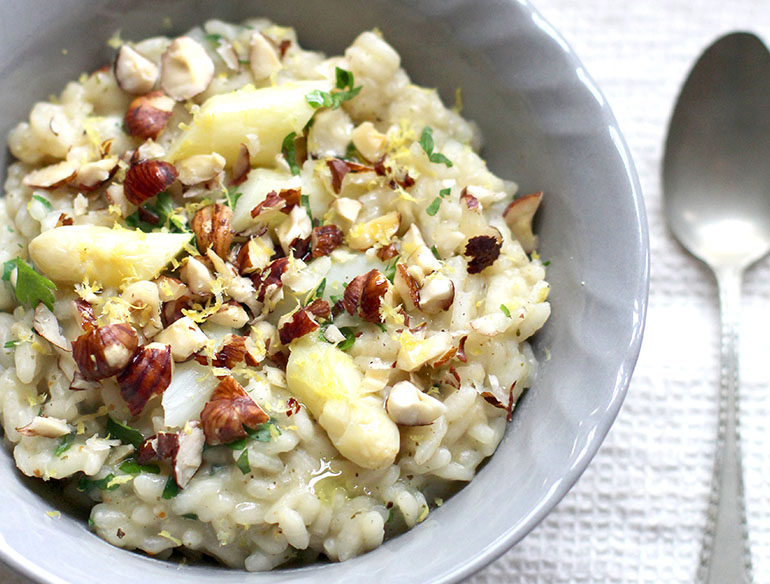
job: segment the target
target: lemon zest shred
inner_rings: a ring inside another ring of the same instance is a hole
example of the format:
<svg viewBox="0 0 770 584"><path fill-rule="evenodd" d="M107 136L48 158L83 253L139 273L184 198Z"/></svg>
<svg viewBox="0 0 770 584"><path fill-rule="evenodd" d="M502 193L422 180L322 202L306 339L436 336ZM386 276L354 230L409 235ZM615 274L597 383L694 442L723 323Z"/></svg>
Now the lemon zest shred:
<svg viewBox="0 0 770 584"><path fill-rule="evenodd" d="M182 541L179 539L171 535L168 531L164 530L160 531L157 535L164 538L174 543L175 545L180 546L182 545Z"/></svg>

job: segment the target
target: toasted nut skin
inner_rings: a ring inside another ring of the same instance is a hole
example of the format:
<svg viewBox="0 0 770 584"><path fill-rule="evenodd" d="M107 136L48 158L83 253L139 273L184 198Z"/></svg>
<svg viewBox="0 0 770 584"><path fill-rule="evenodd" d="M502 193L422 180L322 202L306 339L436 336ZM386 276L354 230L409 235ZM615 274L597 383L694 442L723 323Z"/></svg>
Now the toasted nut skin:
<svg viewBox="0 0 770 584"><path fill-rule="evenodd" d="M53 312L47 308L44 304L40 303L34 310L33 327L36 333L58 348L68 352L71 350L70 344L61 332L59 323Z"/></svg>
<svg viewBox="0 0 770 584"><path fill-rule="evenodd" d="M73 356L84 379L94 381L115 375L125 368L131 360L138 345L138 336L132 327L125 323L117 323L93 329L85 333L72 342L72 348Z"/></svg>
<svg viewBox="0 0 770 584"><path fill-rule="evenodd" d="M231 222L233 214L232 209L228 206L218 203L199 209L193 217L191 224L192 229L196 235L198 249L204 255L210 246L220 258L227 259L234 235L231 226Z"/></svg>
<svg viewBox="0 0 770 584"><path fill-rule="evenodd" d="M480 235L469 238L464 249L464 254L469 260L467 270L468 274L477 274L493 264L499 256L502 244L502 237L497 229L491 228L498 233L491 235Z"/></svg>
<svg viewBox="0 0 770 584"><path fill-rule="evenodd" d="M344 239L344 234L335 224L316 226L311 233L311 241L312 257L315 259L329 254L340 245L341 245Z"/></svg>
<svg viewBox="0 0 770 584"><path fill-rule="evenodd" d="M75 178L77 174L77 168L67 161L63 161L58 163L51 165L32 171L23 178L22 183L26 186L50 190L57 188L66 184Z"/></svg>
<svg viewBox="0 0 770 584"><path fill-rule="evenodd" d="M167 460L171 462L176 482L181 489L185 488L202 463L202 454L205 438L200 422L195 419L186 423L183 429L178 432L161 432L145 440L138 449L136 461L140 464L145 464L158 460Z"/></svg>
<svg viewBox="0 0 770 584"><path fill-rule="evenodd" d="M383 299L389 290L389 282L385 276L375 268L365 274L359 275L352 280L345 289L342 306L349 314L354 315L357 309L360 317L368 322L375 323L382 323L380 309Z"/></svg>
<svg viewBox="0 0 770 584"><path fill-rule="evenodd" d="M240 144L239 152L233 164L231 184L235 186L242 184L246 180L251 169L251 163L249 151L245 144Z"/></svg>
<svg viewBox="0 0 770 584"><path fill-rule="evenodd" d="M171 116L175 101L159 90L136 98L131 102L124 118L125 127L130 135L147 139L156 139L165 128L167 123Z"/></svg>
<svg viewBox="0 0 770 584"><path fill-rule="evenodd" d="M269 41L259 32L254 32L250 40L250 49L249 53L250 61L250 68L253 76L256 81L260 81L265 79L282 68L279 56Z"/></svg>
<svg viewBox="0 0 770 584"><path fill-rule="evenodd" d="M79 168L73 182L74 187L81 191L88 192L96 190L108 181L114 175L118 168L118 161L117 157L107 157L99 160L86 163Z"/></svg>
<svg viewBox="0 0 770 584"><path fill-rule="evenodd" d="M270 259L275 251L272 242L269 237L253 238L244 243L239 251L235 263L235 265L241 275L251 274L263 269L270 263Z"/></svg>
<svg viewBox="0 0 770 584"><path fill-rule="evenodd" d="M279 337L282 344L287 345L292 341L318 329L319 325L314 319L313 315L305 308L300 308L286 321L279 326Z"/></svg>
<svg viewBox="0 0 770 584"><path fill-rule="evenodd" d="M183 36L174 40L163 54L161 58L161 68L160 83L165 92L177 101L181 101L192 98L205 90L213 78L215 66L213 62L201 44L191 38Z"/></svg>
<svg viewBox="0 0 770 584"><path fill-rule="evenodd" d="M510 228L513 235L521 244L523 249L526 253L530 253L536 249L537 245L537 236L532 233L532 220L542 200L543 192L539 191L518 198L509 204L503 212L503 217L506 223Z"/></svg>
<svg viewBox="0 0 770 584"><path fill-rule="evenodd" d="M133 204L138 206L167 189L177 179L177 172L174 166L168 162L156 160L146 160L133 165L128 169L124 182L124 191L127 199Z"/></svg>
<svg viewBox="0 0 770 584"><path fill-rule="evenodd" d="M400 263L396 265L396 271L394 277L394 286L407 310L413 310L419 305L420 299L420 290L417 282L407 269L406 265Z"/></svg>
<svg viewBox="0 0 770 584"><path fill-rule="evenodd" d="M170 384L173 371L173 364L170 346L158 343L152 343L140 348L126 368L118 374L117 379L121 395L126 402L130 413L135 416L140 414L151 397L162 394Z"/></svg>
<svg viewBox="0 0 770 584"><path fill-rule="evenodd" d="M158 67L149 60L127 45L123 45L117 53L113 69L116 80L121 89L131 94L141 94L149 92L154 86L158 76Z"/></svg>
<svg viewBox="0 0 770 584"><path fill-rule="evenodd" d="M420 291L419 306L422 311L427 314L437 314L448 309L453 304L455 293L454 284L451 279L440 273L437 273L426 279Z"/></svg>
<svg viewBox="0 0 770 584"><path fill-rule="evenodd" d="M244 426L254 429L259 425L268 421L269 417L234 378L228 376L223 379L215 389L210 400L206 404L201 413L201 420L207 443L211 445L225 444L247 436Z"/></svg>
<svg viewBox="0 0 770 584"><path fill-rule="evenodd" d="M15 428L23 436L41 436L51 438L57 438L69 434L71 430L66 420L44 416L36 416L31 422L24 426Z"/></svg>

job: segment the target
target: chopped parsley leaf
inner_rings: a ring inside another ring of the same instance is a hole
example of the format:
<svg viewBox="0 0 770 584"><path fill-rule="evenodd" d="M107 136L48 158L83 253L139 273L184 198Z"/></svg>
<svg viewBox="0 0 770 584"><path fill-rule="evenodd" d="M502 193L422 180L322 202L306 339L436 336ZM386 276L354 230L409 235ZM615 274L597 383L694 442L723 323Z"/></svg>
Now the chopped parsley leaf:
<svg viewBox="0 0 770 584"><path fill-rule="evenodd" d="M152 474L160 474L160 467L155 464L148 464L144 465L140 464L133 458L129 458L122 462L119 468L122 472L133 475L137 475L142 472L146 472Z"/></svg>
<svg viewBox="0 0 770 584"><path fill-rule="evenodd" d="M223 38L221 34L214 33L210 33L205 36L205 39L210 42L216 44L218 44L222 39Z"/></svg>
<svg viewBox="0 0 770 584"><path fill-rule="evenodd" d="M542 265L547 267L548 266L551 264L551 261L549 260L542 262Z"/></svg>
<svg viewBox="0 0 770 584"><path fill-rule="evenodd" d="M453 166L453 163L445 156L443 154L434 152L434 148L433 129L429 126L425 126L422 131L419 142L429 159L433 163L442 163L449 167Z"/></svg>
<svg viewBox="0 0 770 584"><path fill-rule="evenodd" d="M270 442L273 437L273 431L271 426L274 426L278 436L281 433L276 422L272 417L266 423L261 424L254 430L244 427L244 430L248 433L250 437L260 442Z"/></svg>
<svg viewBox="0 0 770 584"><path fill-rule="evenodd" d="M51 202L44 197L33 193L32 198L34 199L41 203L48 211L52 210L52 206Z"/></svg>
<svg viewBox="0 0 770 584"><path fill-rule="evenodd" d="M509 309L508 308L505 304L501 304L500 307L501 310L506 317L511 318L511 314Z"/></svg>
<svg viewBox="0 0 770 584"><path fill-rule="evenodd" d="M19 303L28 305L34 309L40 301L52 311L55 299L52 291L57 289L56 285L51 281L38 273L20 257L4 262L2 280L9 281L14 267L17 271L16 284L14 290L15 296Z"/></svg>
<svg viewBox="0 0 770 584"><path fill-rule="evenodd" d="M74 440L75 435L71 433L62 437L59 444L55 450L54 455L58 457L71 448Z"/></svg>
<svg viewBox="0 0 770 584"><path fill-rule="evenodd" d="M248 459L248 450L244 449L242 453L236 461L236 465L243 475L249 474L251 470Z"/></svg>
<svg viewBox="0 0 770 584"><path fill-rule="evenodd" d="M314 109L325 107L336 110L346 101L353 99L361 90L363 86L354 87L354 76L352 72L337 67L335 71L337 91L331 92L327 92L320 90L315 90L307 94L305 98L308 104Z"/></svg>
<svg viewBox="0 0 770 584"><path fill-rule="evenodd" d="M89 479L84 476L78 481L78 490L85 492L95 488L104 491L113 491L120 487L120 483L116 483L110 484L115 477L114 473L110 473L101 479Z"/></svg>
<svg viewBox="0 0 770 584"><path fill-rule="evenodd" d="M396 256L391 263L387 264L384 271L384 274L389 281L393 284L396 271L396 266L400 256Z"/></svg>
<svg viewBox="0 0 770 584"><path fill-rule="evenodd" d="M190 231L187 226L186 222L181 215L177 214L171 196L167 190L156 196L156 204L146 203L142 206L145 212L158 218L157 224L150 223L142 219L138 211L125 218L125 222L128 227L139 229L144 232L151 232L164 226L168 227L169 231L177 233L187 233Z"/></svg>
<svg viewBox="0 0 770 584"><path fill-rule="evenodd" d="M439 260L443 260L442 259L435 245L435 244L431 246L431 250L435 258Z"/></svg>
<svg viewBox="0 0 770 584"><path fill-rule="evenodd" d="M431 216L435 216L439 209L442 199L447 197L451 192L451 188L447 188L439 190L439 196L436 197L426 210L426 213Z"/></svg>
<svg viewBox="0 0 770 584"><path fill-rule="evenodd" d="M300 168L296 160L296 149L294 141L297 135L296 132L292 132L283 139L281 151L289 166L292 175L297 176L300 174Z"/></svg>
<svg viewBox="0 0 770 584"><path fill-rule="evenodd" d="M173 498L178 495L180 489L173 476L169 476L161 496L163 499L168 500Z"/></svg>
<svg viewBox="0 0 770 584"><path fill-rule="evenodd" d="M20 344L20 340L11 340L4 343L3 348L8 349L13 348Z"/></svg>
<svg viewBox="0 0 770 584"><path fill-rule="evenodd" d="M124 444L131 444L138 450L144 441L143 435L136 429L115 420L108 416L107 418L106 427L107 433L113 437L118 439Z"/></svg>
<svg viewBox="0 0 770 584"><path fill-rule="evenodd" d="M243 193L239 192L235 187L232 189L225 189L225 204L232 209L235 209L238 201Z"/></svg>
<svg viewBox="0 0 770 584"><path fill-rule="evenodd" d="M341 333L345 336L345 340L340 343L337 348L344 351L352 347L354 343L356 338L355 333L350 327L343 327L339 329Z"/></svg>
<svg viewBox="0 0 770 584"><path fill-rule="evenodd" d="M313 295L313 298L318 298L318 299L322 298L325 290L326 284L326 278L323 278L316 288Z"/></svg>
<svg viewBox="0 0 770 584"><path fill-rule="evenodd" d="M309 195L301 192L300 199L300 203L305 209L309 218L311 219L311 222L313 222L313 216L311 208L309 202Z"/></svg>

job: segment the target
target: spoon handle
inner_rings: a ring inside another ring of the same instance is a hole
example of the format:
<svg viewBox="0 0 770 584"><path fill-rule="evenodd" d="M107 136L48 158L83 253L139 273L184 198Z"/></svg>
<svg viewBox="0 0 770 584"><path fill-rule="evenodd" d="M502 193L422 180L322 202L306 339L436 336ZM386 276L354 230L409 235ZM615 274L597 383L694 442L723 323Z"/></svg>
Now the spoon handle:
<svg viewBox="0 0 770 584"><path fill-rule="evenodd" d="M720 300L721 324L721 357L718 436L706 528L698 573L700 581L710 584L739 583L752 583L751 557L749 547L744 495L738 414L738 330L742 276L742 270L735 268L724 268L716 271Z"/></svg>

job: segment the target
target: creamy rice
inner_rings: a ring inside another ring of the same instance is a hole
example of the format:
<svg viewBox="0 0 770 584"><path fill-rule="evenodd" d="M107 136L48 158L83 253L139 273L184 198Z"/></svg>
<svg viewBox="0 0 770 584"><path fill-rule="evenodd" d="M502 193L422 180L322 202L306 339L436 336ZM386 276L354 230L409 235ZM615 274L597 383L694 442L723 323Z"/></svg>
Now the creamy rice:
<svg viewBox="0 0 770 584"><path fill-rule="evenodd" d="M287 563L349 559L420 523L459 486L467 482L500 442L513 406L534 375L537 364L526 340L549 318L548 286L530 225L541 194L514 198L516 185L491 174L481 156L478 128L442 103L436 91L412 85L395 50L376 32L363 32L341 56L330 57L300 48L293 30L256 19L237 25L212 20L179 39L157 38L121 44L116 64L70 82L58 97L35 105L28 120L11 131L8 145L18 161L10 166L0 209L0 254L6 282L0 286L0 420L20 471L45 480L67 480L94 501L89 523L96 533L114 545L166 559L177 549L192 557L207 554L232 567L261 572Z"/></svg>

